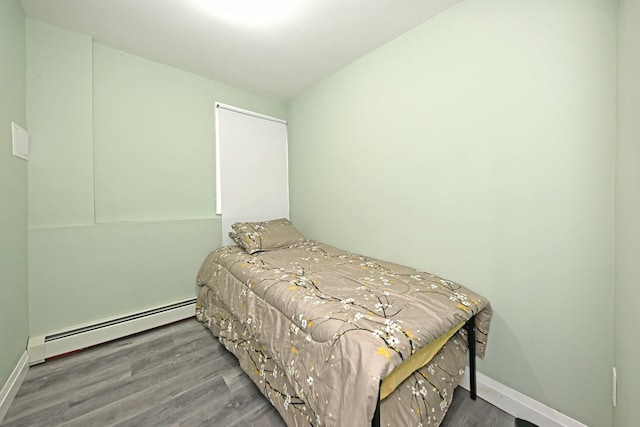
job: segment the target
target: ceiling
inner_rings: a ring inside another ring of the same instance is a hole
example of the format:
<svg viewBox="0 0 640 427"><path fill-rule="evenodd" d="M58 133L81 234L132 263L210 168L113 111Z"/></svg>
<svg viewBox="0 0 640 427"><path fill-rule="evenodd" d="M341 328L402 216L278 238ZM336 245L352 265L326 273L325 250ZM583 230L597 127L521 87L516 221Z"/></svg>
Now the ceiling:
<svg viewBox="0 0 640 427"><path fill-rule="evenodd" d="M131 0L22 0L26 16L93 37L96 42L234 86L283 100L288 100L308 87L454 4L460 0Z"/></svg>

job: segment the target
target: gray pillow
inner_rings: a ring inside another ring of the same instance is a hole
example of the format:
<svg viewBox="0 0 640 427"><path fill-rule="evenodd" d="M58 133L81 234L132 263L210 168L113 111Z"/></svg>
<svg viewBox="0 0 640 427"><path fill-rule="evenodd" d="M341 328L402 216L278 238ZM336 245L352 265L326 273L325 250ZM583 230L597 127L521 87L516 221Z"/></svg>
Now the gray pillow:
<svg viewBox="0 0 640 427"><path fill-rule="evenodd" d="M282 218L274 220L258 222L239 222L232 225L233 232L229 232L229 237L237 244L244 249L247 253L252 254L257 252L291 247L301 243L306 239L297 230L288 219Z"/></svg>

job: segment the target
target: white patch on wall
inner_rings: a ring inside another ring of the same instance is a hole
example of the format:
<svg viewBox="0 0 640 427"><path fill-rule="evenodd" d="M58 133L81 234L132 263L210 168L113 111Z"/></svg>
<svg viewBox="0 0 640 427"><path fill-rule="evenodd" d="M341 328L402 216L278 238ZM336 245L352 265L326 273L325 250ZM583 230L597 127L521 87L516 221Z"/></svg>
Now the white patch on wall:
<svg viewBox="0 0 640 427"><path fill-rule="evenodd" d="M223 104L216 103L216 169L217 213L222 215L222 245L233 245L232 240L228 236L232 224L241 221L259 221L289 217L288 158L287 133L287 125L285 121Z"/></svg>
<svg viewBox="0 0 640 427"><path fill-rule="evenodd" d="M26 130L14 122L11 123L12 129L12 139L13 155L22 159L27 160L29 159L29 136Z"/></svg>

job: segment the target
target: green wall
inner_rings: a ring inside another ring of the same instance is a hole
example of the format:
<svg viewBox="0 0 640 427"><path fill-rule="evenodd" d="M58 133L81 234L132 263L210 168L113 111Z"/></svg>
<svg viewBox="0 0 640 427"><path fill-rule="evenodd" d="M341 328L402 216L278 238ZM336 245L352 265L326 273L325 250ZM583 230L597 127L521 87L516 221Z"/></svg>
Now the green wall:
<svg viewBox="0 0 640 427"><path fill-rule="evenodd" d="M195 297L195 276L207 253L220 245L220 220L215 214L215 158L214 103L218 101L277 117L285 117L285 107L282 102L259 96L131 55L94 42L88 37L27 18L27 115L33 143L29 172L29 274L31 335L43 334L81 324Z"/></svg>
<svg viewBox="0 0 640 427"><path fill-rule="evenodd" d="M490 298L495 310L487 356L478 368L486 375L591 426L611 426L611 367L613 363L614 293L614 173L616 126L616 2L572 0L469 0L461 2L305 91L288 104L291 200L292 219L304 234L344 248L424 269L460 282Z"/></svg>
<svg viewBox="0 0 640 427"><path fill-rule="evenodd" d="M12 155L11 130L11 120L26 128L25 49L25 28L23 11L19 0L0 0L0 94L0 389L2 388L25 350L29 334L27 276L27 162Z"/></svg>
<svg viewBox="0 0 640 427"><path fill-rule="evenodd" d="M614 413L614 426L629 427L637 425L640 418L640 408L638 399L640 391L640 368L637 357L640 353L640 343L635 325L640 304L640 266L637 261L640 251L640 157L640 44L640 2L633 0L619 0L618 25L618 137L616 191L616 275L615 360L618 376L618 403Z"/></svg>

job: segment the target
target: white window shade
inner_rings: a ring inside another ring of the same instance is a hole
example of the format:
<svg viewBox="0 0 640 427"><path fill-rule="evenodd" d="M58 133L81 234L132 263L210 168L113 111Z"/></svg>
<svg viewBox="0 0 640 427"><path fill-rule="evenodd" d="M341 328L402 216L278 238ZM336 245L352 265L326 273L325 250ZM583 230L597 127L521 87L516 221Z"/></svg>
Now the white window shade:
<svg viewBox="0 0 640 427"><path fill-rule="evenodd" d="M228 236L231 224L240 221L257 221L289 217L288 161L287 144L287 127L285 121L218 103L216 103L216 114L217 213L222 215L222 245L234 244Z"/></svg>

